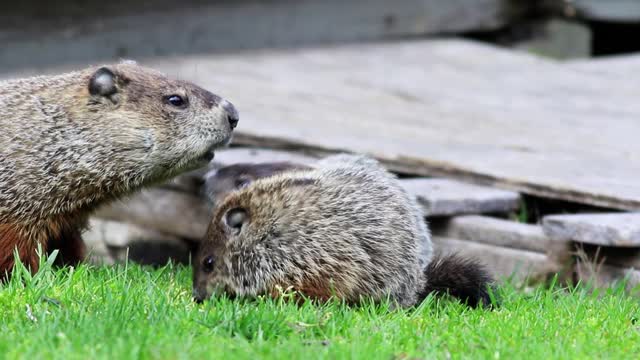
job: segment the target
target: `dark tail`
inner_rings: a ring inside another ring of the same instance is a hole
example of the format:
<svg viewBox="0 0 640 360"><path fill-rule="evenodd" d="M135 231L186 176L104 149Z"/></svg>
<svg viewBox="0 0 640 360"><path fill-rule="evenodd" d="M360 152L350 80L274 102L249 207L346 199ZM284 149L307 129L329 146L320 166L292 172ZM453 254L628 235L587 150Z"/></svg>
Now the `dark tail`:
<svg viewBox="0 0 640 360"><path fill-rule="evenodd" d="M447 255L434 258L430 263L425 270L426 286L418 295L418 299L423 299L432 293L448 294L465 302L470 306L475 307L479 305L491 306L490 288L493 286L493 278L482 264L473 259L469 258L461 257L457 255Z"/></svg>

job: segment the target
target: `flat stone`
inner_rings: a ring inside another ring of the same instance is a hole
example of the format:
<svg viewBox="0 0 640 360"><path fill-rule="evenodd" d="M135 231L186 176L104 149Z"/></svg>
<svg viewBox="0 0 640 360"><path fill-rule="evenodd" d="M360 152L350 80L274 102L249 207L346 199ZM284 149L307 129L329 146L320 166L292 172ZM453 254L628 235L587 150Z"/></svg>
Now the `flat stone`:
<svg viewBox="0 0 640 360"><path fill-rule="evenodd" d="M549 240L545 235L541 226L527 224L485 216L477 215L466 215L462 216L458 216L448 219L442 223L432 223L431 229L434 235L477 242L498 246L545 253L549 250Z"/></svg>
<svg viewBox="0 0 640 360"><path fill-rule="evenodd" d="M521 282L529 280L540 280L559 270L554 262L550 261L546 255L535 252L502 247L457 239L438 237L433 238L435 254L447 254L454 253L463 256L477 259L487 267L497 280L505 280L511 277L517 282Z"/></svg>
<svg viewBox="0 0 640 360"><path fill-rule="evenodd" d="M485 213L499 213L508 212L518 209L520 202L520 197L519 193L445 179L431 178L418 178L416 179L402 179L401 183L408 192L416 197L427 216L442 216L462 214Z"/></svg>
<svg viewBox="0 0 640 360"><path fill-rule="evenodd" d="M636 247L640 246L640 213L603 213L597 214L557 215L548 216L543 219L543 227L546 234L552 239L562 241L572 241L596 245L628 247Z"/></svg>

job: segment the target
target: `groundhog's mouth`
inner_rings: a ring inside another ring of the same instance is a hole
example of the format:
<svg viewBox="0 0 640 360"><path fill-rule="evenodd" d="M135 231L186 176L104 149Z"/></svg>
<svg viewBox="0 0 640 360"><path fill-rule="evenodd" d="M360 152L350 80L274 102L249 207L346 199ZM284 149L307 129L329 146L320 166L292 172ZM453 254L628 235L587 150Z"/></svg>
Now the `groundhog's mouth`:
<svg viewBox="0 0 640 360"><path fill-rule="evenodd" d="M227 147L233 137L229 136L221 142L212 144L202 155L195 160L198 166L202 166L206 165L211 162L212 162L215 156L215 152L219 149Z"/></svg>
<svg viewBox="0 0 640 360"><path fill-rule="evenodd" d="M207 162L207 163L212 161L215 157L215 151L213 150L211 150L207 152L201 157L201 160Z"/></svg>
<svg viewBox="0 0 640 360"><path fill-rule="evenodd" d="M197 160L200 163L208 163L212 161L214 159L216 150L225 146L227 144L219 145L221 144L217 144L212 146L203 153Z"/></svg>
<svg viewBox="0 0 640 360"><path fill-rule="evenodd" d="M227 137L221 142L215 144L210 147L203 157L203 159L209 162L213 160L215 155L216 150L228 147L231 142L233 138L233 134L232 134Z"/></svg>

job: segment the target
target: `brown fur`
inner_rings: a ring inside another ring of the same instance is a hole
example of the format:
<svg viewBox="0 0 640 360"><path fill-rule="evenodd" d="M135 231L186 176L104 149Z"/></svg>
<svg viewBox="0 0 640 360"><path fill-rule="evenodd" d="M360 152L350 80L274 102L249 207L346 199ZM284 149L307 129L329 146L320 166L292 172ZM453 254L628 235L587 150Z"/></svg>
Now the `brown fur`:
<svg viewBox="0 0 640 360"><path fill-rule="evenodd" d="M35 251L39 243L46 252L59 249L58 264L76 264L84 258L84 245L80 235L90 214L97 206L130 194L141 188L167 179L179 173L193 168L209 160L214 149L228 143L238 118L236 109L227 101L197 86L184 81L170 79L161 73L130 62L124 62L55 76L46 76L0 82L0 203L0 273L10 272L13 265L13 251L17 248L22 261L28 264L33 271L37 271L37 255Z"/></svg>
<svg viewBox="0 0 640 360"><path fill-rule="evenodd" d="M287 172L257 180L246 187L231 193L216 208L206 237L200 244L194 265L194 296L201 300L221 290L236 296L253 296L272 292L274 286L291 287L303 295L317 299L326 299L335 296L352 303L358 302L363 294L378 299L390 297L402 305L414 304L417 287L421 287L420 249L425 246L428 260L431 250L430 238L417 204L402 188L395 178L374 160L357 156L338 155L319 161L314 169ZM245 215L241 232L236 235L226 222L237 208ZM210 273L205 270L204 261L209 257L215 257L215 268Z"/></svg>
<svg viewBox="0 0 640 360"><path fill-rule="evenodd" d="M490 302L486 286L493 280L480 264L465 258L451 257L432 259L431 239L422 214L414 199L407 194L398 181L374 160L360 156L339 155L320 160L313 169L284 172L257 180L239 190L232 192L217 205L206 236L200 244L194 263L193 296L199 302L215 293L225 292L233 296L275 295L279 288L289 288L306 297L323 301L334 296L349 303L358 303L364 296L376 301L388 298L402 306L412 306L432 292L450 294L472 305Z"/></svg>
<svg viewBox="0 0 640 360"><path fill-rule="evenodd" d="M0 274L0 279L5 280L9 270L13 269L14 263L14 250L26 265L34 271L38 271L38 264L37 257L30 254L36 254L37 244L30 241L20 234L20 232L16 226L11 224L0 224L0 269L5 269Z"/></svg>

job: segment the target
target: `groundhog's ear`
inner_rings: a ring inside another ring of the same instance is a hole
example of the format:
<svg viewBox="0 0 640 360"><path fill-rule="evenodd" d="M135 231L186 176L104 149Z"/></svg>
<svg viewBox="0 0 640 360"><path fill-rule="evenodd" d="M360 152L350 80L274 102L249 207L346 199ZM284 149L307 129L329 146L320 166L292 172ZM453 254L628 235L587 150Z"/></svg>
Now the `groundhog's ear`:
<svg viewBox="0 0 640 360"><path fill-rule="evenodd" d="M236 189L240 189L245 187L249 185L254 179L251 176L247 175L241 175L234 181L234 185Z"/></svg>
<svg viewBox="0 0 640 360"><path fill-rule="evenodd" d="M235 208L228 211L225 215L225 220L226 224L235 234L239 234L242 228L248 219L248 214L246 210L242 208Z"/></svg>
<svg viewBox="0 0 640 360"><path fill-rule="evenodd" d="M114 94L118 91L116 83L116 76L109 68L105 67L100 67L91 77L89 83L89 91L91 95L100 96L110 96Z"/></svg>

